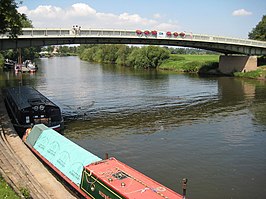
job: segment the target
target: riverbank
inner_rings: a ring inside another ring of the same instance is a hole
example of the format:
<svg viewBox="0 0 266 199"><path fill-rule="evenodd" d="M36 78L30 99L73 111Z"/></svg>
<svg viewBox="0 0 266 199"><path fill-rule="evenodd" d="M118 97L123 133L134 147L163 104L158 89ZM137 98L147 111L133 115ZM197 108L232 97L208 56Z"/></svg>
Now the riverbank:
<svg viewBox="0 0 266 199"><path fill-rule="evenodd" d="M244 72L235 72L234 75L235 77L246 78L261 80L265 80L266 82L266 65L262 66L259 66L259 68L257 70L243 73Z"/></svg>
<svg viewBox="0 0 266 199"><path fill-rule="evenodd" d="M206 75L219 75L223 76L224 74L220 73L218 69L219 65L219 55L180 55L174 54L176 55L171 55L170 58L163 62L158 68L162 70L169 70L177 72L186 73L196 73ZM257 70L243 73L244 72L236 72L232 74L231 75L231 76L243 78L255 79L262 80L266 80L266 65L264 65L263 58L258 61L259 66Z"/></svg>
<svg viewBox="0 0 266 199"><path fill-rule="evenodd" d="M0 176L0 198L18 199L20 198L15 192L6 182L3 178L4 177Z"/></svg>
<svg viewBox="0 0 266 199"><path fill-rule="evenodd" d="M207 71L218 68L219 56L220 55L193 55L175 54L171 54L169 59L165 60L158 68L162 70L170 70L178 72L193 73L198 73L201 71Z"/></svg>

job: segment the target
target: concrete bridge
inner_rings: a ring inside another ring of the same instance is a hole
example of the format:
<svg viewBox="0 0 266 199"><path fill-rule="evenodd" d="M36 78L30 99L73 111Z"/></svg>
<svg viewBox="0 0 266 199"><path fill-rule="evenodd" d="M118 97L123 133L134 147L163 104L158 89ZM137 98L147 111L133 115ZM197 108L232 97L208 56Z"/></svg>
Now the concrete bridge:
<svg viewBox="0 0 266 199"><path fill-rule="evenodd" d="M235 54L240 55L247 55L245 56L237 56L237 61L233 61L233 64L243 62L241 67L245 67L243 69L235 68L231 71L240 70L250 71L249 67L243 66L243 63L250 65L249 60L250 58L257 63L253 55L266 55L266 42L246 39L232 38L228 37L199 34L180 32L171 32L140 30L116 30L94 29L81 29L77 27L70 29L55 29L33 28L23 28L23 34L16 39L11 39L6 35L0 35L0 50L39 46L59 45L68 44L132 44L155 45L179 46L196 48L214 51L222 53L226 55ZM232 61L232 56L225 56L220 63L228 64L228 60Z"/></svg>

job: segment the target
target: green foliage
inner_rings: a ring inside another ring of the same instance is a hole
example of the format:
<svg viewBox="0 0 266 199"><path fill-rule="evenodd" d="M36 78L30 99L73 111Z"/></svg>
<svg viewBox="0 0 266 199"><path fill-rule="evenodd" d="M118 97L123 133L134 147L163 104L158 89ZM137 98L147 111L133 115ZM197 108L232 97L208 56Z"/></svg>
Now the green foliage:
<svg viewBox="0 0 266 199"><path fill-rule="evenodd" d="M251 32L250 32L248 36L249 36L249 39L259 40L264 41L266 41L266 16L265 14L262 18L262 20L257 24L255 28L253 28Z"/></svg>
<svg viewBox="0 0 266 199"><path fill-rule="evenodd" d="M60 56L70 56L77 55L77 51L78 47L76 46L67 46L63 45L65 46L59 46L58 48L58 52ZM53 52L53 46L49 49L50 51L48 52Z"/></svg>
<svg viewBox="0 0 266 199"><path fill-rule="evenodd" d="M1 20L0 27L0 33L5 34L3 33L8 33L10 37L14 38L18 35L21 34L21 28L32 28L33 26L31 20L30 20L25 16L27 15L22 15L19 13L16 14L17 10L16 11L17 6L15 2L16 1L6 0L1 0L0 3L0 22ZM21 52L23 61L24 60L29 59L33 59L38 56L38 52L40 52L42 48L38 47L31 47L29 48L23 48ZM15 50L9 49L11 50L2 51L1 53L4 57L6 59L17 60L18 56L18 54L16 50ZM10 13L8 13L2 12L3 9L10 10ZM15 27L13 30L11 26ZM14 20L18 20L15 23ZM11 9L15 9L15 11L13 10Z"/></svg>
<svg viewBox="0 0 266 199"><path fill-rule="evenodd" d="M39 56L38 53L39 51L40 53L41 49L40 47L31 47L27 48L22 48L21 50L22 60L28 60L26 59L32 60L37 57ZM1 53L4 57L6 59L17 60L18 58L18 54L17 50L15 50L9 49L11 50L6 50L1 52Z"/></svg>
<svg viewBox="0 0 266 199"><path fill-rule="evenodd" d="M0 198L3 199L18 199L21 197L17 196L17 195L11 188L4 180L0 175Z"/></svg>
<svg viewBox="0 0 266 199"><path fill-rule="evenodd" d="M132 47L131 48L125 45L81 45L78 51L81 59L87 61L105 63L111 63L124 65L140 69L142 68L147 69L157 68L161 69L172 70L182 72L197 73L199 72L204 73L208 73L209 70L217 71L218 65L219 55L201 54L202 55L195 54L191 55L171 54L169 49L156 46Z"/></svg>
<svg viewBox="0 0 266 199"><path fill-rule="evenodd" d="M265 79L266 77L266 67L258 67L260 68L254 71L244 72L246 73L242 72L236 72L235 71L234 76L239 77L249 78L254 79Z"/></svg>
<svg viewBox="0 0 266 199"><path fill-rule="evenodd" d="M219 68L218 67L218 63L219 57L218 55L171 55L170 58L162 63L159 68L161 69L168 70L173 70L179 72L184 72L197 73L201 71L202 73L206 73L210 70Z"/></svg>
<svg viewBox="0 0 266 199"><path fill-rule="evenodd" d="M33 28L32 21L27 18L27 16L25 16L21 21L22 27L25 28Z"/></svg>
<svg viewBox="0 0 266 199"><path fill-rule="evenodd" d="M1 68L4 64L4 57L0 52L0 66Z"/></svg>
<svg viewBox="0 0 266 199"><path fill-rule="evenodd" d="M170 54L168 50L163 48L152 46L148 46L140 48L134 47L130 47L126 45L86 45L85 47L81 46L79 50L79 55L82 60L94 62L107 63L117 64L129 66L136 68L155 68L161 64L163 60L168 59Z"/></svg>
<svg viewBox="0 0 266 199"><path fill-rule="evenodd" d="M22 34L23 21L27 21L26 15L22 14L20 14L17 10L17 5L16 1L12 0L1 0L0 3L0 34L3 34L8 33L8 35L12 38L16 38L18 34L19 35Z"/></svg>
<svg viewBox="0 0 266 199"><path fill-rule="evenodd" d="M197 61L191 61L187 62L184 64L183 71L186 72L192 73L197 72L198 72L200 67L201 67L201 62Z"/></svg>
<svg viewBox="0 0 266 199"><path fill-rule="evenodd" d="M30 191L26 188L22 187L24 188L20 188L20 191L22 195L23 195L25 199L32 199L32 197L30 195Z"/></svg>
<svg viewBox="0 0 266 199"><path fill-rule="evenodd" d="M169 59L171 61L184 61L185 59L185 57L176 55L171 55Z"/></svg>
<svg viewBox="0 0 266 199"><path fill-rule="evenodd" d="M205 64L203 64L200 68L198 72L200 74L207 74L211 71L216 71L216 73L220 73L218 72L219 64L218 62L207 61L209 62L205 62Z"/></svg>
<svg viewBox="0 0 266 199"><path fill-rule="evenodd" d="M119 45L119 48L117 52L117 58L116 63L120 65L127 65L127 59L129 55L131 52L131 50L129 46L125 45Z"/></svg>

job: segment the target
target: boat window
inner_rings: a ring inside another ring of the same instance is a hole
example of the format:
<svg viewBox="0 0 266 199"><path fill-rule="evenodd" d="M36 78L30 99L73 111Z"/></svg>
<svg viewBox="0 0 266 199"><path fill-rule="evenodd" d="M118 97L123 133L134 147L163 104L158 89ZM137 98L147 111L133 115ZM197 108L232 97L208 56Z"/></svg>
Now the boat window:
<svg viewBox="0 0 266 199"><path fill-rule="evenodd" d="M30 123L30 117L28 116L26 116L26 123Z"/></svg>
<svg viewBox="0 0 266 199"><path fill-rule="evenodd" d="M34 106L31 108L35 111L38 111L39 107L38 106Z"/></svg>

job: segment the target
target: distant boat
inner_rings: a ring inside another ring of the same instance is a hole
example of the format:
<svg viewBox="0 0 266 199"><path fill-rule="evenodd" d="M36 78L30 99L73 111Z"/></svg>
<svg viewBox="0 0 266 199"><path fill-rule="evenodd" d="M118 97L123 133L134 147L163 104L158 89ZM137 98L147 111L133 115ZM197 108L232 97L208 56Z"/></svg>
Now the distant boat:
<svg viewBox="0 0 266 199"><path fill-rule="evenodd" d="M27 72L33 73L37 71L38 67L37 67L34 62L33 64L31 60L27 60L21 64L15 64L14 70L15 68L15 73L22 72L24 73Z"/></svg>
<svg viewBox="0 0 266 199"><path fill-rule="evenodd" d="M25 72L31 72L33 73L37 71L38 67L37 68L36 64L29 60L26 60L24 64L25 64L25 67L29 70L27 71L25 69Z"/></svg>
<svg viewBox="0 0 266 199"><path fill-rule="evenodd" d="M15 73L22 72L22 69L23 65L21 64L15 64L14 69Z"/></svg>
<svg viewBox="0 0 266 199"><path fill-rule="evenodd" d="M7 59L6 58L3 69L6 70L10 70L14 69L15 63L15 61Z"/></svg>

